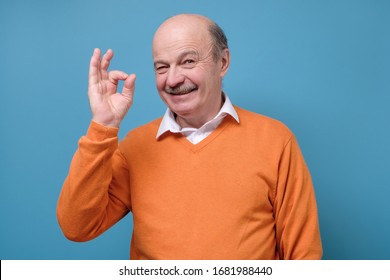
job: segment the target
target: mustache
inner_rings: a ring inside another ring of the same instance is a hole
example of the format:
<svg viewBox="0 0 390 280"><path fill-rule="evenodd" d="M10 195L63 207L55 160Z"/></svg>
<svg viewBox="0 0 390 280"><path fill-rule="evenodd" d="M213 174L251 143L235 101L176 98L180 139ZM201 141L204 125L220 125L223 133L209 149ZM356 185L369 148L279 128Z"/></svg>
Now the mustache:
<svg viewBox="0 0 390 280"><path fill-rule="evenodd" d="M198 88L195 84L182 84L184 85L179 85L174 87L166 86L164 90L169 94L179 95L183 95L189 93Z"/></svg>

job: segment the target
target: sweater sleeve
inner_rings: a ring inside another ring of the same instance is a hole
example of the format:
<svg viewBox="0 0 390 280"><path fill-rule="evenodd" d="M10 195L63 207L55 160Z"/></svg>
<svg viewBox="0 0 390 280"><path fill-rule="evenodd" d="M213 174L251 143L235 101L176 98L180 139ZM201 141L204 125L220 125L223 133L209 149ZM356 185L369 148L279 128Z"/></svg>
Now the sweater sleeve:
<svg viewBox="0 0 390 280"><path fill-rule="evenodd" d="M127 214L131 209L131 203L128 172L126 162L124 157L118 149L118 129L110 127L103 126L92 121L86 135L79 140L78 148L71 162L69 173L64 183L57 205L57 216L59 224L65 236L69 239L75 241L87 241L96 237L109 228Z"/></svg>
<svg viewBox="0 0 390 280"><path fill-rule="evenodd" d="M298 145L293 135L285 147L279 163L279 174L275 199L274 202L274 210L276 225L276 235L279 254L280 259L321 259L322 255L322 247L319 229L318 216L314 190L310 174L304 160Z"/></svg>

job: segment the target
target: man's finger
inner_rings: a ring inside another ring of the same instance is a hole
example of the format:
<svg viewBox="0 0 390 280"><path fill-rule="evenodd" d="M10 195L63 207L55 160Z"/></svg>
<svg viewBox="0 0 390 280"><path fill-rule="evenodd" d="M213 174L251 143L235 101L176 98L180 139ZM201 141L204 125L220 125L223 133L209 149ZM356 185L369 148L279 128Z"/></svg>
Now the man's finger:
<svg viewBox="0 0 390 280"><path fill-rule="evenodd" d="M101 53L100 49L96 48L95 48L92 56L90 61L89 76L89 84L94 84L98 82L99 81L100 63L100 57Z"/></svg>
<svg viewBox="0 0 390 280"><path fill-rule="evenodd" d="M122 95L129 98L132 98L134 93L135 85L136 75L134 74L132 74L128 76L124 83L123 89L122 91Z"/></svg>
<svg viewBox="0 0 390 280"><path fill-rule="evenodd" d="M108 80L112 83L116 85L117 85L119 80L126 80L128 78L128 74L122 71L117 70L113 70L108 73Z"/></svg>
<svg viewBox="0 0 390 280"><path fill-rule="evenodd" d="M106 53L103 56L101 63L101 70L103 71L107 71L108 68L110 64L110 62L114 55L113 51L110 49L108 49Z"/></svg>

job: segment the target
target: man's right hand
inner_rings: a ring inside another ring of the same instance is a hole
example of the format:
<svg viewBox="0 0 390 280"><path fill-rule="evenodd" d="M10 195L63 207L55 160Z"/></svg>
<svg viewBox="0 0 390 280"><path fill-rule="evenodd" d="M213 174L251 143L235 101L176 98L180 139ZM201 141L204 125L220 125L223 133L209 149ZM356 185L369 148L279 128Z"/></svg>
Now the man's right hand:
<svg viewBox="0 0 390 280"><path fill-rule="evenodd" d="M119 128L121 122L132 104L136 77L133 73L130 75L122 71L115 70L111 71L107 71L114 54L110 48L100 60L101 53L100 49L95 49L90 62L88 94L90 105L93 117L93 121L106 126L116 127ZM118 82L121 80L125 81L121 94L117 92Z"/></svg>

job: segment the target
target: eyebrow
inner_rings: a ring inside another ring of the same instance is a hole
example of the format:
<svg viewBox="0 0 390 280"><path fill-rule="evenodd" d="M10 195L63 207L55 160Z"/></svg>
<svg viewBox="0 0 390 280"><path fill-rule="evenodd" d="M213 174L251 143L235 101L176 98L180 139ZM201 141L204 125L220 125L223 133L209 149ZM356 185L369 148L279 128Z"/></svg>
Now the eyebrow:
<svg viewBox="0 0 390 280"><path fill-rule="evenodd" d="M189 56L193 56L197 57L198 55L199 54L195 51L191 50L186 50L179 54L178 59L179 61L183 59L184 57ZM163 60L158 60L154 62L154 66L155 68L157 64L168 64Z"/></svg>
<svg viewBox="0 0 390 280"><path fill-rule="evenodd" d="M185 51L180 54L178 58L180 59L178 60L182 60L184 57L189 56L196 56L199 54L195 51L191 50L187 51Z"/></svg>

